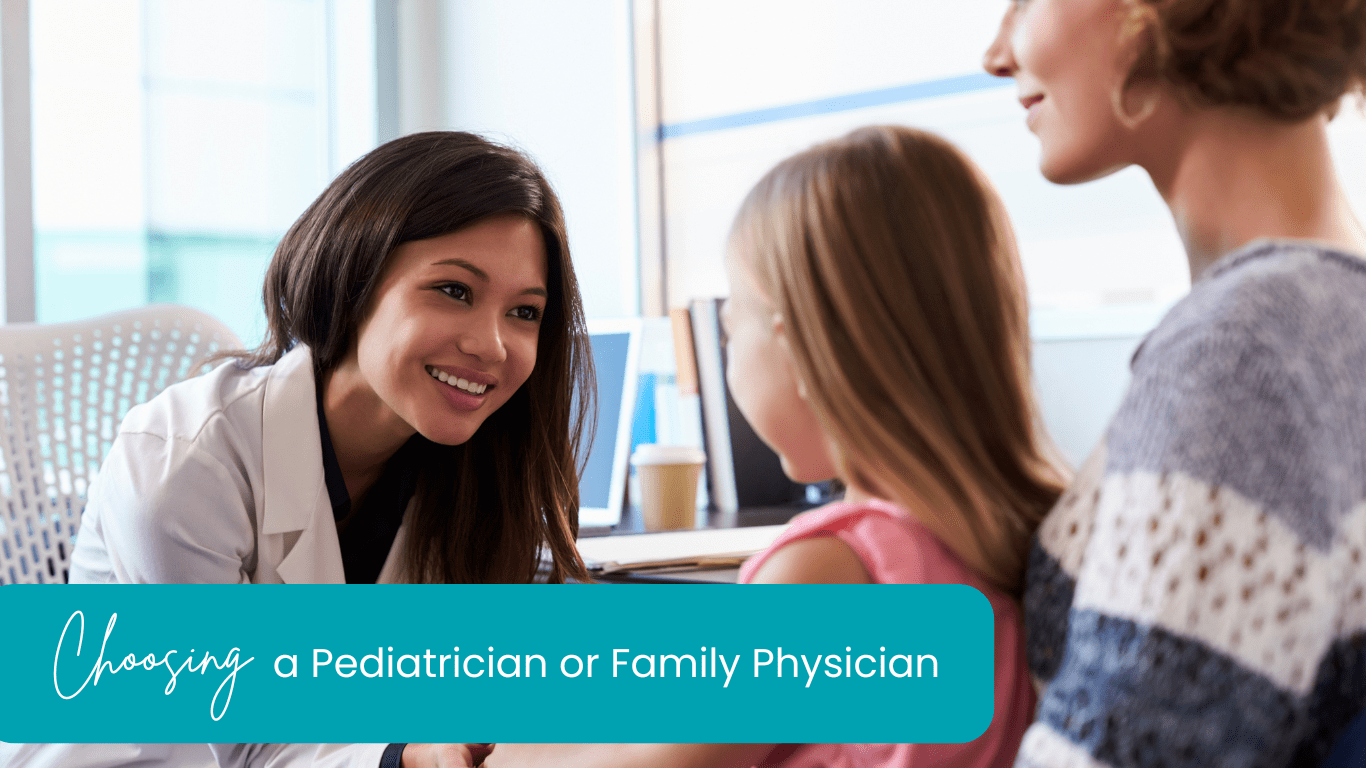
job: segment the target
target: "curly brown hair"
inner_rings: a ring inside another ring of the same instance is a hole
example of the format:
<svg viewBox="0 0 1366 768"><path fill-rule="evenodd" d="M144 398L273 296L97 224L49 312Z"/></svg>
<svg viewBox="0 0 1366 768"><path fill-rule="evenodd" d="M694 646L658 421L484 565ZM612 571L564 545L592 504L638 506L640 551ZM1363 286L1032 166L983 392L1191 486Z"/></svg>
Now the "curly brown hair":
<svg viewBox="0 0 1366 768"><path fill-rule="evenodd" d="M1366 94L1366 0L1124 0L1130 12L1125 31L1141 40L1138 57L1125 85L1156 75L1179 85L1197 103L1209 105L1234 105L1254 108L1273 118L1295 122L1335 108L1343 96L1351 93Z"/></svg>

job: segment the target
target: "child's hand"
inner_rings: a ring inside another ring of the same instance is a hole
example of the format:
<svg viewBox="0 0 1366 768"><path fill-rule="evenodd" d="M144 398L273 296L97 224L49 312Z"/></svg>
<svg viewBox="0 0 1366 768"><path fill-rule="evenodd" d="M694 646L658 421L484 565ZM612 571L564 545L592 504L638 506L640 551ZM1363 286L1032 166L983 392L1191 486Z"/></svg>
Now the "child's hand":
<svg viewBox="0 0 1366 768"><path fill-rule="evenodd" d="M481 763L488 754L490 745L482 744L409 744L402 750L402 768L473 768Z"/></svg>

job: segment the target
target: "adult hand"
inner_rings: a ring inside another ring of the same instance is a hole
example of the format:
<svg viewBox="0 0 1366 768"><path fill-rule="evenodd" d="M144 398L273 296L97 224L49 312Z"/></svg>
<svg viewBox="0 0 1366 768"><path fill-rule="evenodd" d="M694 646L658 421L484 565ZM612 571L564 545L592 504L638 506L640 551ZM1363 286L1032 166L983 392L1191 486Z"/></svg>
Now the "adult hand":
<svg viewBox="0 0 1366 768"><path fill-rule="evenodd" d="M402 768L473 768L480 764L489 751L489 745L481 744L426 744L408 743L402 753Z"/></svg>
<svg viewBox="0 0 1366 768"><path fill-rule="evenodd" d="M499 743L488 757L482 768L748 768L761 761L772 748L772 744L523 744Z"/></svg>
<svg viewBox="0 0 1366 768"><path fill-rule="evenodd" d="M577 768L576 753L592 747L589 745L538 744L499 743L484 763L485 768L493 768L498 765L507 768L549 768L553 766L560 768Z"/></svg>

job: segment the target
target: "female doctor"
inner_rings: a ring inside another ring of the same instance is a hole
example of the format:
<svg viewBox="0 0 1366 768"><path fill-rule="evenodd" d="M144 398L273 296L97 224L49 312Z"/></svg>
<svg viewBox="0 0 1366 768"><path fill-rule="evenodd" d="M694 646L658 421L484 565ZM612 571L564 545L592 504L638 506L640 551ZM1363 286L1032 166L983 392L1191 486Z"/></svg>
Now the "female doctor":
<svg viewBox="0 0 1366 768"><path fill-rule="evenodd" d="M536 167L520 153L465 133L437 132L406 136L378 148L344 171L289 229L267 270L264 295L269 331L259 350L198 378L177 384L129 413L91 490L73 556L72 583L220 583L529 582L537 575L539 547L549 549L551 582L586 575L573 543L577 528L576 451L590 397L573 404L572 390L593 391L584 320L558 199Z"/></svg>
<svg viewBox="0 0 1366 768"><path fill-rule="evenodd" d="M269 331L259 350L175 386L129 412L89 494L70 570L72 583L201 583L528 582L536 578L541 547L550 553L548 581L587 577L574 545L578 505L576 456L594 391L585 325L559 201L538 169L520 153L465 133L437 132L407 136L375 149L341 174L289 229L267 270L264 294ZM462 745L120 745L21 745L10 766L117 766L138 764L389 768L467 764L473 757Z"/></svg>

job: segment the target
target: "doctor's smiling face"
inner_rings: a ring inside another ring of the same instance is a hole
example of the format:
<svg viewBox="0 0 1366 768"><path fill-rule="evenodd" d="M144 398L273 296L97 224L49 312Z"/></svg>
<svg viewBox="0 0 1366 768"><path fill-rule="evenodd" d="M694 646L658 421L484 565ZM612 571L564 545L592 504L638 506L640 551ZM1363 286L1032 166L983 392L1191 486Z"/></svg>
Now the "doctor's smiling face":
<svg viewBox="0 0 1366 768"><path fill-rule="evenodd" d="M370 399L381 433L405 438L415 431L436 443L461 445L526 382L535 366L541 320L547 304L547 256L540 227L519 214L494 215L458 230L436 237L403 243L392 251L358 330L353 349L339 368L357 373L365 399Z"/></svg>
<svg viewBox="0 0 1366 768"><path fill-rule="evenodd" d="M588 578L575 546L579 441L595 410L591 350L559 198L535 163L519 151L466 132L428 130L386 142L349 165L300 216L282 239L266 273L263 290L268 336L246 362L255 366L273 365L304 344L311 356L320 404L319 438L326 434L354 509L360 509L387 469L416 469L402 561L406 580L433 583L519 583L537 580L547 547L554 559L547 581ZM301 449L317 444L307 432L296 435ZM380 482L383 494L398 490Z"/></svg>

